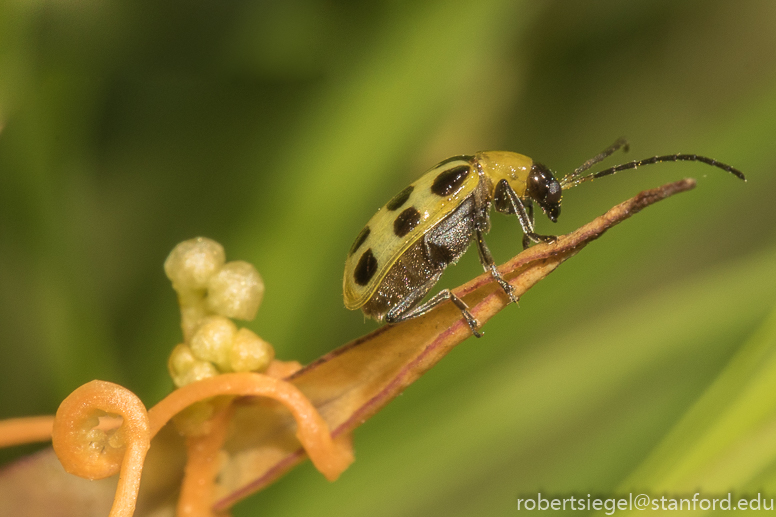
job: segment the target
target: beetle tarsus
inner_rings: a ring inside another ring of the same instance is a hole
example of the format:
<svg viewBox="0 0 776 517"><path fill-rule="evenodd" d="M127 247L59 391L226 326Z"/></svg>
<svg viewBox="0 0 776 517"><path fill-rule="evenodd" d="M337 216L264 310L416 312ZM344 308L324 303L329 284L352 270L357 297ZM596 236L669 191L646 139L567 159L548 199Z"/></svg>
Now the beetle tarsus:
<svg viewBox="0 0 776 517"><path fill-rule="evenodd" d="M557 236L547 235L540 235L533 233L528 233L523 235L522 244L523 242L523 249L527 249L531 243L545 243L549 244L557 242L558 238Z"/></svg>
<svg viewBox="0 0 776 517"><path fill-rule="evenodd" d="M458 308L466 321L472 333L476 337L480 337L484 334L476 330L480 325L470 312L467 304L448 289L444 289L435 295L429 300L421 305L403 313L399 311L390 312L384 317L387 323L394 324L423 315L430 311L444 301L449 300Z"/></svg>

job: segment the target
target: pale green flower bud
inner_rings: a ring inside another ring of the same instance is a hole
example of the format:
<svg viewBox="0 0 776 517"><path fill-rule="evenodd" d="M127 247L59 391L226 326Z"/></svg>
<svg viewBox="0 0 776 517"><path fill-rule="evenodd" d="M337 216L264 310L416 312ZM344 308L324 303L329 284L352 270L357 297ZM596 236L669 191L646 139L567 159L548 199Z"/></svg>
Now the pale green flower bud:
<svg viewBox="0 0 776 517"><path fill-rule="evenodd" d="M173 351L168 360L168 369L175 385L181 387L193 382L218 375L218 371L212 363L198 359L193 355L191 349L184 344L179 344Z"/></svg>
<svg viewBox="0 0 776 517"><path fill-rule="evenodd" d="M172 282L175 290L180 292L182 291L201 290L205 288L210 277L225 264L225 253L223 247L215 241L200 236L180 243L175 247L167 258L164 265L165 273Z"/></svg>
<svg viewBox="0 0 776 517"><path fill-rule="evenodd" d="M207 287L208 291L207 300L207 306L210 311L224 316L246 320L252 320L255 316L263 297L264 291L264 283L258 272L252 264L244 261L232 261L227 263L208 280Z"/></svg>
<svg viewBox="0 0 776 517"><path fill-rule="evenodd" d="M241 372L256 371L261 372L265 370L274 358L274 350L272 346L248 329L242 328L237 333L234 340L230 354L231 369L236 372Z"/></svg>
<svg viewBox="0 0 776 517"><path fill-rule="evenodd" d="M222 371L230 371L230 353L237 330L236 325L226 317L220 316L211 316L204 319L193 335L189 344L191 351L195 358L213 363Z"/></svg>

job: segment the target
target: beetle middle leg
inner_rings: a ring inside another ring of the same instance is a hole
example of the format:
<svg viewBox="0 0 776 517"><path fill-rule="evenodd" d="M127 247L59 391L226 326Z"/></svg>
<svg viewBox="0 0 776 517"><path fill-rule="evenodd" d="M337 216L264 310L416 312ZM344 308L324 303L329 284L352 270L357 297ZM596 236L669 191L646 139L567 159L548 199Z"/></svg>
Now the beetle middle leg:
<svg viewBox="0 0 776 517"><path fill-rule="evenodd" d="M528 219L531 223L531 227L534 227L535 222L533 206L533 202L529 199L524 202L524 206L526 210ZM522 237L522 245L524 250L530 246L530 240L528 236L524 233Z"/></svg>
<svg viewBox="0 0 776 517"><path fill-rule="evenodd" d="M514 293L515 288L507 282L499 272L497 268L494 260L484 240L484 235L482 229L476 228L476 238L480 261L484 269L491 274L491 275L505 292L512 302L517 303L519 299Z"/></svg>
<svg viewBox="0 0 776 517"><path fill-rule="evenodd" d="M397 323L420 316L427 313L446 300L450 300L460 310L470 329L473 335L478 338L483 335L477 331L479 323L470 313L466 304L449 290L445 289L439 292L426 302L416 307L412 307L418 300L418 298L422 298L438 280L443 271L440 271L432 276L422 288L416 290L414 294L407 297L386 313L385 318L386 323Z"/></svg>

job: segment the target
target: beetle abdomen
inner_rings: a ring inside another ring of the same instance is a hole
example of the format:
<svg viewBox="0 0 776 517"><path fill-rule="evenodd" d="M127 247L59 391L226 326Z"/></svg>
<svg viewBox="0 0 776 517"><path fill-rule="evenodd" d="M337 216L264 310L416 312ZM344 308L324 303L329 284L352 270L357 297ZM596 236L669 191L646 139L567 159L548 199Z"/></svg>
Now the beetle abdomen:
<svg viewBox="0 0 776 517"><path fill-rule="evenodd" d="M413 300L404 308L406 310L415 306L421 301L436 282L436 278L449 264L457 262L469 246L476 224L472 214L475 209L474 196L470 196L461 205L403 253L390 269L374 294L362 308L363 312L369 317L382 321L387 312L409 297Z"/></svg>

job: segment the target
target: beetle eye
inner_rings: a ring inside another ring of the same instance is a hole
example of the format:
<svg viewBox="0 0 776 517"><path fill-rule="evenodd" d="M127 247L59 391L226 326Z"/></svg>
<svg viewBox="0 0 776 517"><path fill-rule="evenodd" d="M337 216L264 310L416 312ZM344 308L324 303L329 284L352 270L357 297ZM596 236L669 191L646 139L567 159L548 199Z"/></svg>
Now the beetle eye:
<svg viewBox="0 0 776 517"><path fill-rule="evenodd" d="M547 216L554 222L557 221L560 211L560 207L562 192L562 188L560 184L554 177L551 171L545 166L535 161L526 184L525 196L536 202Z"/></svg>
<svg viewBox="0 0 776 517"><path fill-rule="evenodd" d="M549 203L554 204L559 202L561 197L561 187L559 183L553 176L551 171L545 166L539 163L534 163L532 170L527 182L526 189L526 195L530 198L539 203Z"/></svg>
<svg viewBox="0 0 776 517"><path fill-rule="evenodd" d="M559 182L554 179L549 185L548 191L545 199L548 204L557 204L561 202L562 191L561 186Z"/></svg>

